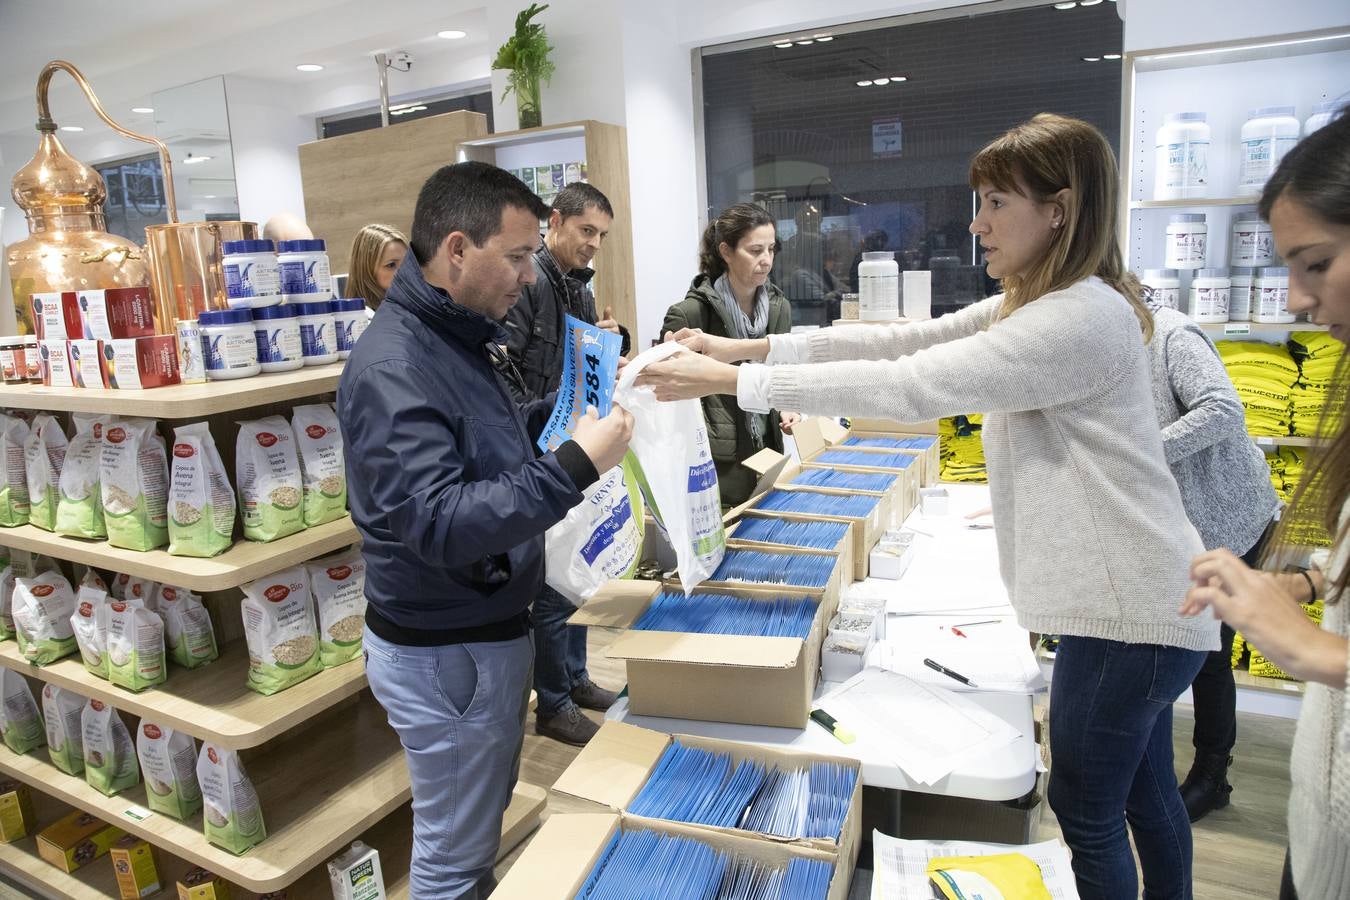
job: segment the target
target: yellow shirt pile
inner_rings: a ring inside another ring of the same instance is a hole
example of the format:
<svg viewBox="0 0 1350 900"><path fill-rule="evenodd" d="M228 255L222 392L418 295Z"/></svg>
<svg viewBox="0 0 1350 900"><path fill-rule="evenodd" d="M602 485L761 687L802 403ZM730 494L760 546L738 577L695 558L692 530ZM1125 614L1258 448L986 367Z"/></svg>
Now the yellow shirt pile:
<svg viewBox="0 0 1350 900"><path fill-rule="evenodd" d="M1279 448L1278 453L1266 455L1272 470L1272 480L1282 500L1289 502L1303 477L1308 451L1287 446ZM1320 523L1293 523L1288 528L1288 539L1294 544L1307 547L1321 547L1330 546L1331 542L1330 536ZM1278 468L1280 482L1276 482L1276 472Z"/></svg>
<svg viewBox="0 0 1350 900"><path fill-rule="evenodd" d="M1309 437L1318 435L1324 412L1328 417L1323 429L1326 433L1334 433L1339 429L1344 409L1344 397L1338 392L1333 394L1330 390L1335 370L1345 350L1345 345L1324 332L1303 332L1291 333L1289 348L1300 369L1299 381L1290 392L1292 434Z"/></svg>
<svg viewBox="0 0 1350 900"><path fill-rule="evenodd" d="M1248 432L1254 435L1283 436L1290 434L1290 390L1299 378L1299 367L1286 347L1279 345L1245 341L1218 341L1216 346L1243 405Z"/></svg>
<svg viewBox="0 0 1350 900"><path fill-rule="evenodd" d="M941 481L987 483L987 474L981 434L983 417L977 413L940 419L939 426L941 469Z"/></svg>

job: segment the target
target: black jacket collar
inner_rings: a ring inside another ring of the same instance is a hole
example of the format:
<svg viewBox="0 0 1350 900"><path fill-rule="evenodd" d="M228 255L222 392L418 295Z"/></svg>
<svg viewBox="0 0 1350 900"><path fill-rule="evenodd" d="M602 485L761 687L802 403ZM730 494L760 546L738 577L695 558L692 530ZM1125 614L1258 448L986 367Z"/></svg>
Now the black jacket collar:
<svg viewBox="0 0 1350 900"><path fill-rule="evenodd" d="M477 312L455 302L445 290L431 285L427 282L413 253L409 253L402 263L386 296L385 300L406 309L423 322L445 336L476 349L487 343L506 344L508 334L500 324Z"/></svg>

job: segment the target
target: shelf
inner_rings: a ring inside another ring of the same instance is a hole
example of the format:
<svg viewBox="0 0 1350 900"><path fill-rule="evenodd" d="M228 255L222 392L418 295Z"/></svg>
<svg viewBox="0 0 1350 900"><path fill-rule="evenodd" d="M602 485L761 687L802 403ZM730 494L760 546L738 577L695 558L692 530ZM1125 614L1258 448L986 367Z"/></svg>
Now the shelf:
<svg viewBox="0 0 1350 900"><path fill-rule="evenodd" d="M335 391L343 368L341 362L323 366L306 367L291 372L264 374L249 378L165 387L142 391L60 388L37 385L0 385L0 407L37 410L98 413L168 419L204 418L211 415L289 401Z"/></svg>
<svg viewBox="0 0 1350 900"><path fill-rule="evenodd" d="M359 659L321 672L296 685L271 696L264 696L246 687L249 657L243 640L221 646L221 657L208 665L189 670L171 664L167 681L137 694L127 691L85 670L78 653L41 668L27 662L13 640L0 643L0 665L38 679L105 702L134 715L148 718L204 740L211 740L228 749L243 749L260 745L320 713L366 687L364 665Z"/></svg>
<svg viewBox="0 0 1350 900"><path fill-rule="evenodd" d="M1243 197L1217 198L1194 198L1171 200L1133 200L1128 203L1131 210L1142 209L1200 209L1208 207L1219 207L1254 206L1259 204L1260 194Z"/></svg>
<svg viewBox="0 0 1350 900"><path fill-rule="evenodd" d="M310 528L274 542L238 541L227 551L215 557L199 558L169 555L164 549L143 552L113 547L105 541L90 541L56 535L31 525L0 529L0 545L42 554L114 572L139 576L200 592L225 590L343 548L359 541L359 535L350 517Z"/></svg>
<svg viewBox="0 0 1350 900"><path fill-rule="evenodd" d="M1286 334L1298 331L1328 331L1327 326L1301 321L1301 322L1273 324L1250 322L1196 323L1205 333L1222 337L1241 337L1260 334Z"/></svg>
<svg viewBox="0 0 1350 900"><path fill-rule="evenodd" d="M1251 435L1252 440L1260 447L1284 446L1308 448L1316 445L1317 439L1308 437L1294 436L1279 436Z"/></svg>
<svg viewBox="0 0 1350 900"><path fill-rule="evenodd" d="M1304 682L1252 675L1248 670L1234 670L1233 674L1235 683L1239 689L1246 689L1281 694L1293 694L1301 696L1306 692Z"/></svg>
<svg viewBox="0 0 1350 900"><path fill-rule="evenodd" d="M67 803L98 816L150 841L163 851L203 867L255 892L269 892L284 888L349 845L352 840L411 798L410 782L402 748L379 705L368 696L330 727L250 761L250 773L262 803L269 837L240 857L205 842L199 815L184 823L158 813L138 822L124 814L130 805L146 806L144 785L110 798L103 795L78 778L63 773L49 762L45 749L22 757L0 749L0 771Z"/></svg>

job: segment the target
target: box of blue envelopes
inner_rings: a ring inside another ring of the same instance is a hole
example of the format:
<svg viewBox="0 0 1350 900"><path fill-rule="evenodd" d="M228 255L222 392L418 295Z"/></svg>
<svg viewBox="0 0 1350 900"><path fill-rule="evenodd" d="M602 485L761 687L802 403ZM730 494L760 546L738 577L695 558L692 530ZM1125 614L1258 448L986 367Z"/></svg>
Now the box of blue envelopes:
<svg viewBox="0 0 1350 900"><path fill-rule="evenodd" d="M854 864L819 850L726 833L716 833L679 823L653 821L640 824L614 813L558 814L550 817L493 892L493 900L569 900L583 896L642 898L681 896L718 896L718 884L728 889L727 897L789 896L796 900L847 900ZM779 885L776 893L763 893L770 882Z"/></svg>

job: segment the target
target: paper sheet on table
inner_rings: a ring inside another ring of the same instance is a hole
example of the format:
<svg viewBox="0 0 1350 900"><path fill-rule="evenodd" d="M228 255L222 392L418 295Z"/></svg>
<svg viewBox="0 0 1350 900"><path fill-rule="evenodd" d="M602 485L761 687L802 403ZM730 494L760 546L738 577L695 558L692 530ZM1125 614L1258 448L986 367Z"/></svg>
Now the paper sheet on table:
<svg viewBox="0 0 1350 900"><path fill-rule="evenodd" d="M857 736L858 749L865 757L872 753L889 758L914 781L931 785L961 766L967 759L994 752L1014 742L1021 735L1011 725L969 700L944 689L931 687L890 671L871 666L819 699L817 703Z"/></svg>
<svg viewBox="0 0 1350 900"><path fill-rule="evenodd" d="M875 662L881 667L921 682L961 693L978 690L1030 694L1045 688L1045 681L1024 632L1015 626L981 625L965 630L966 638L959 637L943 625L943 619L915 620L912 616L894 620L888 624L887 639L879 644ZM927 657L971 680L977 687L967 686L925 666L923 661Z"/></svg>
<svg viewBox="0 0 1350 900"><path fill-rule="evenodd" d="M1029 845L1005 845L957 841L918 841L897 839L874 830L873 835L874 867L871 900L930 900L933 896L926 873L928 861L937 857L989 855L1016 852L1027 856L1040 867L1042 876L1053 900L1075 900L1079 898L1071 868L1071 858L1067 847L1057 839Z"/></svg>

